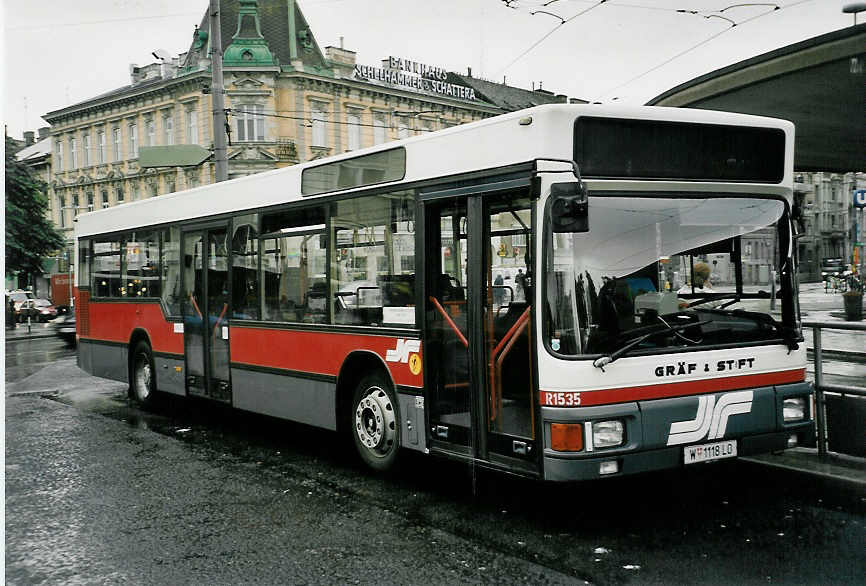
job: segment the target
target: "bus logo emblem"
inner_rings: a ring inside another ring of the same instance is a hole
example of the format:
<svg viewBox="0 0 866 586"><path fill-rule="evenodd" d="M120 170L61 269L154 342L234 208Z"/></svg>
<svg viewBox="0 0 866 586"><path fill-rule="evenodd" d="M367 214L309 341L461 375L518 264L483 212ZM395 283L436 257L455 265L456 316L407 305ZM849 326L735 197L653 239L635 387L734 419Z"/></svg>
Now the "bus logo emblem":
<svg viewBox="0 0 866 586"><path fill-rule="evenodd" d="M421 342L417 339L403 339L401 338L397 340L396 348L387 350L386 355L386 361L390 362L405 363L409 363L410 353L414 353L419 351Z"/></svg>
<svg viewBox="0 0 866 586"><path fill-rule="evenodd" d="M717 402L714 395L706 395L698 397L698 406L695 418L691 420L671 423L667 444L668 446L695 442L704 439L720 439L724 437L728 420L730 416L752 412L753 391L739 391L722 395Z"/></svg>

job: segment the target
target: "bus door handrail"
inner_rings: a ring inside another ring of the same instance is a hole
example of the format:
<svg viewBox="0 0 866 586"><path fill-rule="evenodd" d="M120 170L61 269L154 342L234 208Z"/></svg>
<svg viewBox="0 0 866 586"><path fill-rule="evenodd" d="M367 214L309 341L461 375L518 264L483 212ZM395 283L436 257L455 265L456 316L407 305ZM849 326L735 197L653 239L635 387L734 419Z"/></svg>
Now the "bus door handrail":
<svg viewBox="0 0 866 586"><path fill-rule="evenodd" d="M429 299L434 306L443 317L446 322L458 337L462 344L467 348L469 347L468 341L448 314L439 302L434 296L430 296Z"/></svg>
<svg viewBox="0 0 866 586"><path fill-rule="evenodd" d="M488 366L490 378L490 421L494 420L497 416L497 412L501 401L501 379L499 375L501 372L501 362L508 353L517 337L523 331L529 320L529 315L531 307L528 306L500 341L490 354ZM497 355L502 351L502 356L497 361Z"/></svg>

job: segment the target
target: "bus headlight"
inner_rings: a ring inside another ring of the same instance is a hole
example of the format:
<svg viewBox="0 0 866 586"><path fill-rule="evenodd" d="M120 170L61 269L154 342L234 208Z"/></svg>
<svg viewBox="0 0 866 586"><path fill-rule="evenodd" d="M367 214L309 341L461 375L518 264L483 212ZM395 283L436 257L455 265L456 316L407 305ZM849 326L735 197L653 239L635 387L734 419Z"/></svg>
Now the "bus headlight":
<svg viewBox="0 0 866 586"><path fill-rule="evenodd" d="M805 397L797 397L793 398L786 398L783 402L783 416L784 422L792 422L805 419L806 415L806 401Z"/></svg>
<svg viewBox="0 0 866 586"><path fill-rule="evenodd" d="M593 446L596 448L604 448L618 446L624 442L624 426L622 420L609 420L607 421L598 421L592 423L593 439Z"/></svg>

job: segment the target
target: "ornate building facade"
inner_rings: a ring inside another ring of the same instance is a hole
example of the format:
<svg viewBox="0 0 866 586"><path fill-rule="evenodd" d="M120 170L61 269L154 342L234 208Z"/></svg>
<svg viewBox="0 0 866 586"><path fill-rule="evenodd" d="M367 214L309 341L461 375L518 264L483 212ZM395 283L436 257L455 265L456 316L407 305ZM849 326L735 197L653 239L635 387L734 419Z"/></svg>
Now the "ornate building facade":
<svg viewBox="0 0 866 586"><path fill-rule="evenodd" d="M331 46L322 51L295 0L222 0L221 23L227 116L229 179L432 131L543 103L564 102L566 98L547 91L521 89L453 73L400 57L389 57L380 65L357 64L354 51ZM197 166L145 169L138 166L139 147L195 143L210 148L214 134L211 95L209 19L206 12L185 54L141 67L131 64L129 85L42 116L51 126L52 167L48 179L51 220L71 240L72 223L76 214L194 187L215 181L212 162Z"/></svg>

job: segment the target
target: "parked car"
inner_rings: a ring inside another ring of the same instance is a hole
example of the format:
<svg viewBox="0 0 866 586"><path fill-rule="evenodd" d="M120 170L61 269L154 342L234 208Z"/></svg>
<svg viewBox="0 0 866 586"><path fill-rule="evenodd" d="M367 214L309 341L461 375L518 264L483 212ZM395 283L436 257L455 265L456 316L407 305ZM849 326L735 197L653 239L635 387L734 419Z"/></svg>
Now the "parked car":
<svg viewBox="0 0 866 586"><path fill-rule="evenodd" d="M841 277L846 275L850 271L850 267L844 263L844 259L840 258L826 258L822 260L821 267L821 272L822 280L828 280L834 277Z"/></svg>
<svg viewBox="0 0 866 586"><path fill-rule="evenodd" d="M29 291L21 290L15 290L7 293L7 297L11 299L14 303L16 315L20 307L25 301L34 299L35 297L33 293Z"/></svg>
<svg viewBox="0 0 866 586"><path fill-rule="evenodd" d="M76 320L74 310L70 309L68 312L52 320L51 324L56 335L70 346L74 347L76 344Z"/></svg>
<svg viewBox="0 0 866 586"><path fill-rule="evenodd" d="M16 314L19 322L26 322L29 317L31 321L46 322L57 317L58 311L48 299L27 299L21 302L16 312Z"/></svg>

